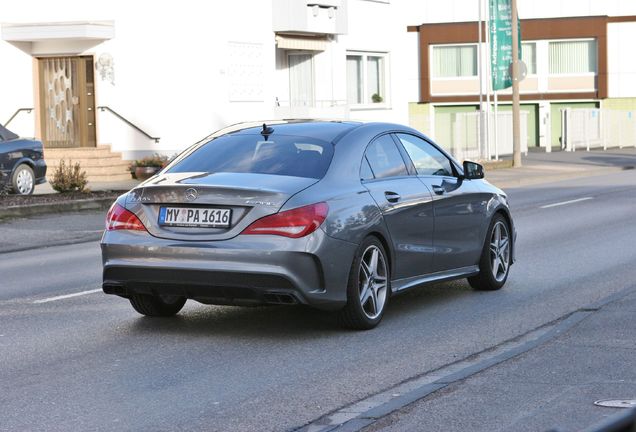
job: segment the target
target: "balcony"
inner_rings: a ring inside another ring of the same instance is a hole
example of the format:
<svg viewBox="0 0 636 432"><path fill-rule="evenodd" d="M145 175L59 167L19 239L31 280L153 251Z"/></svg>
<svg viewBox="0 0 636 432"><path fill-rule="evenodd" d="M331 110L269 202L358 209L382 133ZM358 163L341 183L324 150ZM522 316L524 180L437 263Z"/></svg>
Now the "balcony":
<svg viewBox="0 0 636 432"><path fill-rule="evenodd" d="M273 31L277 33L298 34L321 34L326 35L347 34L347 15L346 0L274 0L273 5Z"/></svg>

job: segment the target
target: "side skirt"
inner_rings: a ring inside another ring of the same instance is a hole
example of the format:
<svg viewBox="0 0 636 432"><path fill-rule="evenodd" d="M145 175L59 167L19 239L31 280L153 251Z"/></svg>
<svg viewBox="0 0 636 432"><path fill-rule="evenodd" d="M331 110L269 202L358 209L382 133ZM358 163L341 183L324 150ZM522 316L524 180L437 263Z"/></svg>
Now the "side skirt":
<svg viewBox="0 0 636 432"><path fill-rule="evenodd" d="M415 286L432 283L468 277L473 276L479 273L479 265L475 265L446 271L438 272L426 275L400 279L392 281L391 284L392 292L399 292Z"/></svg>

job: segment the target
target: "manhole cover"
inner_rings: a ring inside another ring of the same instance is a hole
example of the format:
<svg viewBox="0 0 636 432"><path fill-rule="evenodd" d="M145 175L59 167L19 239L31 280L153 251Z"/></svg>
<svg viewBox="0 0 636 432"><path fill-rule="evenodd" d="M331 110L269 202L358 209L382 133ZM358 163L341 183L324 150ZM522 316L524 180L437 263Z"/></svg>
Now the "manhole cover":
<svg viewBox="0 0 636 432"><path fill-rule="evenodd" d="M617 400L599 400L594 402L595 405L604 407L619 408L631 408L636 407L636 399L619 399Z"/></svg>

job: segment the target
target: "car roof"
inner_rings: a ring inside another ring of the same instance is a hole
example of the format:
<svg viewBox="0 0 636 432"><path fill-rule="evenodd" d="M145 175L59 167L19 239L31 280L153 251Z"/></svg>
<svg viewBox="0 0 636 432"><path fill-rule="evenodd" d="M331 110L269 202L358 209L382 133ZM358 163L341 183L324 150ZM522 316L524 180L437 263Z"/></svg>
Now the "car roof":
<svg viewBox="0 0 636 432"><path fill-rule="evenodd" d="M340 136L360 126L361 122L342 120L322 120L300 119L294 119L292 120L278 120L246 123L234 125L233 130L224 132L225 134L240 135L247 135L260 134L263 129L263 125L274 130L272 134L309 137L329 142L334 142Z"/></svg>

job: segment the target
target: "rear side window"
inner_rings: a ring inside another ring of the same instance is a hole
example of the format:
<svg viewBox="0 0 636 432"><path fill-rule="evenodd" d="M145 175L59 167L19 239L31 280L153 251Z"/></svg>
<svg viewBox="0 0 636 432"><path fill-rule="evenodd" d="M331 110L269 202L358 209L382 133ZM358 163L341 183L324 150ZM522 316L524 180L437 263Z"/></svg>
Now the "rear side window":
<svg viewBox="0 0 636 432"><path fill-rule="evenodd" d="M268 140L259 135L226 135L214 139L203 145L170 168L167 173L196 172L215 173L219 172L234 173L254 173L313 178L320 179L324 176L330 164L333 154L333 144L305 137L287 136L270 136Z"/></svg>
<svg viewBox="0 0 636 432"><path fill-rule="evenodd" d="M376 178L382 178L408 175L407 169L403 159L392 138L388 135L383 135L372 142L367 148L366 153L366 157Z"/></svg>
<svg viewBox="0 0 636 432"><path fill-rule="evenodd" d="M374 176L368 161L365 156L363 158L360 171L360 176L361 180L370 180L374 178Z"/></svg>

